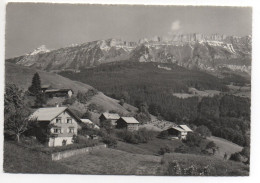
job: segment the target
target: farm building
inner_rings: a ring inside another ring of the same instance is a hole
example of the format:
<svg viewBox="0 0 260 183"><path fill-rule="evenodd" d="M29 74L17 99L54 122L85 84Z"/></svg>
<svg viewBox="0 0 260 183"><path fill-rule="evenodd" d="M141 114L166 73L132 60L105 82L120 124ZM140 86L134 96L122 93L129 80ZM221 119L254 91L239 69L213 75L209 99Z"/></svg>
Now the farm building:
<svg viewBox="0 0 260 183"><path fill-rule="evenodd" d="M71 98L71 97L73 94L73 90L69 89L48 89L43 93L49 97L67 97Z"/></svg>
<svg viewBox="0 0 260 183"><path fill-rule="evenodd" d="M120 117L118 114L114 113L109 113L105 112L104 114L103 112L99 118L100 122L101 123L106 120L110 120L112 125L114 126L117 124L115 123Z"/></svg>
<svg viewBox="0 0 260 183"><path fill-rule="evenodd" d="M90 120L88 119L81 119L81 122L88 125L93 128L95 129L99 129L101 128Z"/></svg>
<svg viewBox="0 0 260 183"><path fill-rule="evenodd" d="M186 125L180 125L174 126L174 125L169 128L167 130L170 138L186 139L186 137L188 133L188 132L192 132L192 130Z"/></svg>
<svg viewBox="0 0 260 183"><path fill-rule="evenodd" d="M29 118L30 120L34 121L39 125L36 129L36 136L39 140L47 142L49 147L68 145L66 144L71 144L73 143L72 139L73 135L77 135L77 132L79 127L78 123L82 121L66 107L51 107L49 108L40 108L33 113ZM45 134L50 134L49 138L48 135Z"/></svg>
<svg viewBox="0 0 260 183"><path fill-rule="evenodd" d="M68 97L70 98L73 94L74 93L72 89L54 89L50 87L52 86L48 85L43 85L41 86L41 90L44 94L45 93L46 96L51 97Z"/></svg>
<svg viewBox="0 0 260 183"><path fill-rule="evenodd" d="M122 130L122 128L126 129L130 131L135 131L139 129L139 122L133 117L122 117L116 121L116 128L121 128Z"/></svg>

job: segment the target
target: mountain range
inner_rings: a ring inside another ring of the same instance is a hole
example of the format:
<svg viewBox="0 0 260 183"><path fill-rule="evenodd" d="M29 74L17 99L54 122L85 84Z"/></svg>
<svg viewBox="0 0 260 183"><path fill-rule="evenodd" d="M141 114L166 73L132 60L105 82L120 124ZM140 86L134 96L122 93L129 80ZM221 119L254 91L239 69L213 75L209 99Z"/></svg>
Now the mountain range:
<svg viewBox="0 0 260 183"><path fill-rule="evenodd" d="M131 42L118 39L111 39L94 41L81 44L76 44L63 48L52 50L47 49L44 45L27 54L14 58L6 59L6 61L20 65L53 72L58 71L70 70L79 72L83 68L94 67L104 63L119 61L147 62L172 63L191 69L198 69L208 71L216 71L224 68L234 71L238 71L246 73L250 75L251 71L251 55L252 39L250 35L242 37L221 35L217 34L210 35L198 34L181 34L164 37L157 36L151 39L143 38L136 42Z"/></svg>

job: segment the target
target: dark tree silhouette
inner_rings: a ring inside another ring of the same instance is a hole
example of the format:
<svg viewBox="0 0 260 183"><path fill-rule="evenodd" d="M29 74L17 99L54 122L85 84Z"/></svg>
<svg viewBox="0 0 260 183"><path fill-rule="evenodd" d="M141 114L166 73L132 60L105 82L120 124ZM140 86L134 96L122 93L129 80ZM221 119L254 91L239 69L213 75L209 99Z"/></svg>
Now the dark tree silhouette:
<svg viewBox="0 0 260 183"><path fill-rule="evenodd" d="M39 74L36 72L33 77L32 79L32 83L30 87L28 88L28 92L29 91L31 95L36 96L41 92L41 82Z"/></svg>

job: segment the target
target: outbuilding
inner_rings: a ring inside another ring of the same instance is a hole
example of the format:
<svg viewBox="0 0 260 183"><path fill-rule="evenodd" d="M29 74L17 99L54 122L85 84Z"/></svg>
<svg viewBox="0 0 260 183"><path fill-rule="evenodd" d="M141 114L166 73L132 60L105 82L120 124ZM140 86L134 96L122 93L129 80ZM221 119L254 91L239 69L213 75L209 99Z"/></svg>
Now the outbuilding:
<svg viewBox="0 0 260 183"><path fill-rule="evenodd" d="M170 139L171 138L186 139L188 133L193 131L186 125L172 125L171 127L167 129Z"/></svg>
<svg viewBox="0 0 260 183"><path fill-rule="evenodd" d="M133 117L122 117L116 121L116 128L122 129L126 129L130 131L137 131L139 128L139 122Z"/></svg>
<svg viewBox="0 0 260 183"><path fill-rule="evenodd" d="M120 120L120 116L116 113L111 113L105 112L104 114L103 112L99 118L100 122L100 125L103 121L110 120L112 125L114 126L117 124L115 123L119 118Z"/></svg>

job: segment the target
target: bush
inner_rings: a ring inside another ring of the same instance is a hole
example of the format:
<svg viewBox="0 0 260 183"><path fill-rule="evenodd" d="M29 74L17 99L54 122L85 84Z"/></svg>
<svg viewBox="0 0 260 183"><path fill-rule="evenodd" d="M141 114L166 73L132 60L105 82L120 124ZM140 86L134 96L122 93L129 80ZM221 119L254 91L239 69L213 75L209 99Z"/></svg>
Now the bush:
<svg viewBox="0 0 260 183"><path fill-rule="evenodd" d="M214 155L216 151L217 151L219 147L212 141L211 141L206 145L206 149L211 150L212 150L212 154Z"/></svg>
<svg viewBox="0 0 260 183"><path fill-rule="evenodd" d="M166 146L160 148L159 152L157 152L161 155L165 155L163 154L168 153L172 152L172 151L169 146L166 145Z"/></svg>
<svg viewBox="0 0 260 183"><path fill-rule="evenodd" d="M93 103L92 103L88 105L88 109L89 111L101 113L105 111L104 110L103 107Z"/></svg>
<svg viewBox="0 0 260 183"><path fill-rule="evenodd" d="M181 145L175 149L175 152L180 153L188 153L189 151L189 147L188 147L185 145Z"/></svg>
<svg viewBox="0 0 260 183"><path fill-rule="evenodd" d="M76 101L76 97L72 96L71 98L68 98L63 101L63 105L71 105Z"/></svg>
<svg viewBox="0 0 260 183"><path fill-rule="evenodd" d="M104 137L103 138L103 142L109 146L107 147L112 147L113 148L117 147L117 140L113 137L109 135L108 135Z"/></svg>
<svg viewBox="0 0 260 183"><path fill-rule="evenodd" d="M83 120L84 119L91 119L92 115L91 112L87 111L82 115Z"/></svg>
<svg viewBox="0 0 260 183"><path fill-rule="evenodd" d="M202 139L202 137L197 133L188 133L187 138L186 136L186 140L183 141L187 144L187 145L192 147L193 146L197 146L199 147L201 143Z"/></svg>
<svg viewBox="0 0 260 183"><path fill-rule="evenodd" d="M211 132L206 126L202 125L198 127L197 127L195 131L200 134L203 138L210 137L211 136Z"/></svg>
<svg viewBox="0 0 260 183"><path fill-rule="evenodd" d="M242 161L242 157L240 153L238 152L231 154L230 159L231 160L235 161L240 162Z"/></svg>
<svg viewBox="0 0 260 183"><path fill-rule="evenodd" d="M158 138L167 139L169 135L168 131L166 130L161 132L160 133L158 136Z"/></svg>
<svg viewBox="0 0 260 183"><path fill-rule="evenodd" d="M123 140L128 143L136 144L141 143L146 143L150 140L152 140L155 136L156 135L154 131L151 131L144 128L141 129L137 131L133 131L133 132L125 130L118 130L117 132L117 136Z"/></svg>
<svg viewBox="0 0 260 183"><path fill-rule="evenodd" d="M80 91L78 92L76 97L79 102L85 104L94 96L99 92L95 89L89 89L88 91L84 93Z"/></svg>

